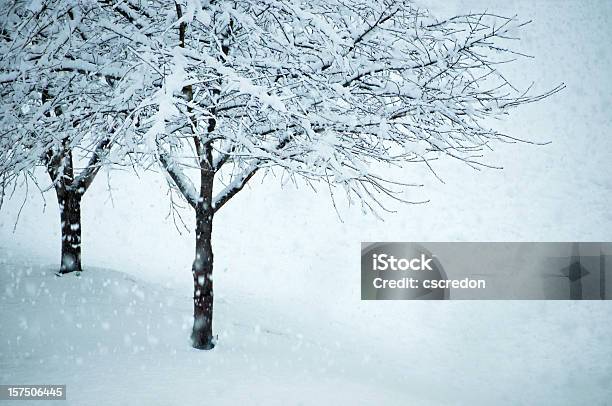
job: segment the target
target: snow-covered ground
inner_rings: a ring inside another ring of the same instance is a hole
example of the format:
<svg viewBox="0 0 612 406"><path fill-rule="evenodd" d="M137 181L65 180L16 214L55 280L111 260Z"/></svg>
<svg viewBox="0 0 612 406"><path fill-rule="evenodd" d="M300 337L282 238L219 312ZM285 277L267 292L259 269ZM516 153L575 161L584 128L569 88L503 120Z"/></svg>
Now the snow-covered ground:
<svg viewBox="0 0 612 406"><path fill-rule="evenodd" d="M514 136L553 143L542 147L521 144L501 145L488 157L506 169L476 172L455 162L438 163L435 167L446 183L441 184L419 167L408 167L401 175L407 181L424 181L425 188L409 191L414 200L431 199L430 204L415 206L392 205L397 213L384 215L384 223L353 208L341 208L341 223L323 189L319 194L289 185L282 189L274 178L256 179L221 211L214 226L215 272L215 331L220 340L214 351L204 352L190 349L192 231L176 232L168 211L163 178L144 173L139 181L128 172L101 173L83 200L83 275L58 278L52 274L59 260L59 220L54 195L47 192L47 210L38 192L19 190L0 212L0 384L66 383L70 405L107 404L175 405L218 404L321 404L612 405L612 302L360 302L359 297L359 250L361 241L612 241L612 140L610 53L612 2L603 1L518 1L492 5L476 1L433 2L439 13L486 8L536 20L525 34L524 48L537 59L519 63L511 74L522 84L533 78L542 90L563 81L569 87L557 97L524 108L500 126ZM14 233L13 226L22 201L28 199ZM192 229L192 213L184 211L184 218ZM110 176L111 195L107 192L106 175Z"/></svg>
<svg viewBox="0 0 612 406"><path fill-rule="evenodd" d="M1 265L0 327L2 383L67 383L68 405L112 404L116 405L277 404L421 404L507 404L606 405L610 400L610 337L609 309L596 302L560 304L555 302L435 303L353 303L355 313L347 318L303 298L270 298L238 291L216 301L219 346L209 353L191 349L187 341L191 325L189 292L145 282L123 273L92 267L80 277L53 277L52 266L7 261Z"/></svg>

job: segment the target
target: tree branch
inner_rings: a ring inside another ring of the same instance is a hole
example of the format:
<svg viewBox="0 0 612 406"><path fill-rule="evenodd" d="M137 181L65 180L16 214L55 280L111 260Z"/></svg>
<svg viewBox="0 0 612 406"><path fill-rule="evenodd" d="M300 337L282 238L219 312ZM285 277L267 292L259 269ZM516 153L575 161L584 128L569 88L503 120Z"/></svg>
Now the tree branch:
<svg viewBox="0 0 612 406"><path fill-rule="evenodd" d="M258 162L249 167L249 168L238 177L236 178L216 196L213 200L212 206L215 213L228 201L235 195L240 191L241 191L246 184L256 173L260 168Z"/></svg>
<svg viewBox="0 0 612 406"><path fill-rule="evenodd" d="M75 180L73 188L78 194L83 195L87 190L93 181L101 166L100 164L103 157L111 147L111 141L109 138L105 138L97 145L87 166L78 176Z"/></svg>
<svg viewBox="0 0 612 406"><path fill-rule="evenodd" d="M249 166L240 176L236 178L213 199L212 207L215 213L218 210L228 201L240 191L241 191L246 184L256 173L261 167L260 165L265 161L261 159L257 159L254 163ZM277 150L283 149L291 140L291 136L287 136L280 141L276 147ZM220 168L225 160L218 163Z"/></svg>
<svg viewBox="0 0 612 406"><path fill-rule="evenodd" d="M191 181L181 170L177 164L173 161L167 153L163 152L159 154L159 160L164 168L188 203L195 209L198 202L198 195L195 187Z"/></svg>

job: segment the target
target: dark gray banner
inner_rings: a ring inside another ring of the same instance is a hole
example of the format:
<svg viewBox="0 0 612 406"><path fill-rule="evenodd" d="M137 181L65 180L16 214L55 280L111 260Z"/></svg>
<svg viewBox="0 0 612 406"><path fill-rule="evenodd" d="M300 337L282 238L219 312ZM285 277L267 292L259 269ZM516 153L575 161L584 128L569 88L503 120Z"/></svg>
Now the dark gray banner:
<svg viewBox="0 0 612 406"><path fill-rule="evenodd" d="M364 242L361 246L361 300L441 300L445 299L490 300L604 300L612 297L612 275L607 274L607 268L612 262L612 243L605 242L403 242Z"/></svg>
<svg viewBox="0 0 612 406"><path fill-rule="evenodd" d="M37 385L26 384L22 385L0 385L0 400L66 400L66 385Z"/></svg>

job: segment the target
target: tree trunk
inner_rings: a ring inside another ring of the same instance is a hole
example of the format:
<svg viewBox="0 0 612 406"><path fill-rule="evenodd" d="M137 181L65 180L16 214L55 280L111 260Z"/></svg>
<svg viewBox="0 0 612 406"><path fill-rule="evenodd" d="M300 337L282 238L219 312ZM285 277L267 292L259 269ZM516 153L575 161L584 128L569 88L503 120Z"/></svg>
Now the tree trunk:
<svg viewBox="0 0 612 406"><path fill-rule="evenodd" d="M72 151L68 147L65 139L60 151L49 150L47 154L47 170L55 189L60 211L62 241L61 250L61 260L59 273L64 274L82 271L81 262L81 199L85 189L80 187L75 187L74 174L72 156Z"/></svg>
<svg viewBox="0 0 612 406"><path fill-rule="evenodd" d="M62 240L60 273L63 274L82 271L81 262L81 195L77 192L65 190L61 185L56 190L60 211Z"/></svg>
<svg viewBox="0 0 612 406"><path fill-rule="evenodd" d="M209 205L207 209L199 203L196 208L196 240L195 259L192 267L192 271L194 282L194 323L191 338L193 347L199 349L212 349L215 345L212 333L213 301L213 280L212 276L213 266L213 255L211 242L213 213Z"/></svg>

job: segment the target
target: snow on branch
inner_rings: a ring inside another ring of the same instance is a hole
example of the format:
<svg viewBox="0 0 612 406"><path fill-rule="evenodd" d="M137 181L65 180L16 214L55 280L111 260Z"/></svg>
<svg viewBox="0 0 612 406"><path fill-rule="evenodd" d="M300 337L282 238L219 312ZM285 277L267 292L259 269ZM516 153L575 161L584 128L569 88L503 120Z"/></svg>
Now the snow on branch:
<svg viewBox="0 0 612 406"><path fill-rule="evenodd" d="M72 187L80 194L84 194L86 192L102 165L104 157L108 152L111 146L111 141L108 137L100 141L93 152L87 165L75 179Z"/></svg>
<svg viewBox="0 0 612 406"><path fill-rule="evenodd" d="M113 129L114 146L147 167L157 158L192 206L197 192L179 166L198 168L203 185L207 176L216 176L216 185L226 184L215 200L217 209L238 192L262 168L278 167L291 176L328 183L333 190L337 185L361 200L392 191L376 171L382 166L419 163L431 169L431 161L446 156L476 168L493 166L485 161L485 153L498 142L513 142L517 140L491 127L491 123L521 105L542 100L563 89L563 84L541 93L519 89L502 73L505 65L526 55L520 49L519 33L530 22L491 13L467 13L440 20L410 1L312 0L248 0L201 2L192 0L135 2L103 0L71 9L69 0L48 0L56 7L32 11L23 6L22 17L46 13L58 22L39 38L35 29L9 12L7 20L15 22L6 32L0 79L3 93L10 82L15 101L4 116L5 128L18 128L22 123L40 138L52 139L54 133L71 134L71 146L81 140L71 124L86 116L78 128ZM41 91L27 76L39 70L53 96L47 103L29 102L27 116L16 102ZM63 120L57 120L56 108L61 108Z"/></svg>
<svg viewBox="0 0 612 406"><path fill-rule="evenodd" d="M135 64L126 59L126 47L145 34L130 29L131 38L126 39L123 18L113 9L106 8L105 2L76 2L69 0L45 0L33 2L17 0L0 12L3 24L0 30L0 93L3 97L0 112L0 168L3 185L12 183L22 175L29 175L38 166L44 166L51 177L52 186L84 192L88 187L102 165L109 163L107 154L111 139L117 139L117 145L126 145L114 133L122 128L139 100L135 94L155 86L142 78L137 70L140 60ZM73 173L73 157L76 162L83 159L86 163L80 174Z"/></svg>
<svg viewBox="0 0 612 406"><path fill-rule="evenodd" d="M195 208L197 205L199 200L199 196L194 185L188 177L184 173L179 166L167 152L159 152L159 160L166 172L170 177L188 203Z"/></svg>
<svg viewBox="0 0 612 406"><path fill-rule="evenodd" d="M235 195L240 191L241 191L246 184L256 173L259 169L259 166L255 165L251 165L250 167L245 170L238 176L233 179L213 200L212 206L214 211L218 211L221 207Z"/></svg>

